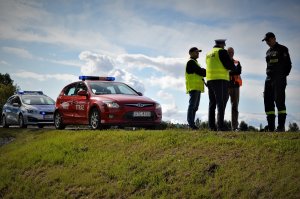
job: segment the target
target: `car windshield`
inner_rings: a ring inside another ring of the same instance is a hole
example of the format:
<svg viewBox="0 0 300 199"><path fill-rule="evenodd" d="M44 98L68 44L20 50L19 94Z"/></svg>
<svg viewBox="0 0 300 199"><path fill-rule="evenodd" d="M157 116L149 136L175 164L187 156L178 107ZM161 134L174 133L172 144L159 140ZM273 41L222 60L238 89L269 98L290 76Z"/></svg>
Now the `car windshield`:
<svg viewBox="0 0 300 199"><path fill-rule="evenodd" d="M133 95L138 95L138 93L130 87L125 84L121 83L113 82L108 82L90 81L92 82L88 82L88 84L93 93L97 95L110 94L116 94Z"/></svg>
<svg viewBox="0 0 300 199"><path fill-rule="evenodd" d="M54 105L55 103L55 101L49 97L48 96L40 95L24 95L20 98L22 98L23 103L30 105Z"/></svg>

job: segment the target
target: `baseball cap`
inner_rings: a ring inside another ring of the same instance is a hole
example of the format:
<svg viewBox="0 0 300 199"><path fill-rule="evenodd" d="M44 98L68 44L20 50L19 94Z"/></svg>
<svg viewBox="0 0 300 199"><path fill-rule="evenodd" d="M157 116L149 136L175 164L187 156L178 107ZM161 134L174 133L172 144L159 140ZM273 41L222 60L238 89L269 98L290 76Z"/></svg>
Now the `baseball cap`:
<svg viewBox="0 0 300 199"><path fill-rule="evenodd" d="M274 33L270 32L268 32L267 34L266 32L264 39L261 41L265 41L271 38L275 38L275 37Z"/></svg>
<svg viewBox="0 0 300 199"><path fill-rule="evenodd" d="M217 44L225 44L226 39L216 39L215 42Z"/></svg>
<svg viewBox="0 0 300 199"><path fill-rule="evenodd" d="M192 47L191 49L190 47L189 53L196 51L201 52L203 51L201 50L196 47Z"/></svg>

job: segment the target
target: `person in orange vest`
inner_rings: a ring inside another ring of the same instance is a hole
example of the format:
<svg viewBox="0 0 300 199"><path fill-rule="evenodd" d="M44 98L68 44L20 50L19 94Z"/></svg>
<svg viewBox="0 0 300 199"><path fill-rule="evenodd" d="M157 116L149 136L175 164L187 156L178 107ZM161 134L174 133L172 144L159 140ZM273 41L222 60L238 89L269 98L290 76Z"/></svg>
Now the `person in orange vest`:
<svg viewBox="0 0 300 199"><path fill-rule="evenodd" d="M199 57L199 52L203 51L195 47L192 47L189 51L190 59L187 63L186 65L185 76L186 89L186 93L189 94L189 104L187 114L187 119L189 126L192 130L197 130L198 128L195 124L195 116L199 106L201 94L202 93L204 92L204 78L206 75L206 69L202 68L201 67L197 60Z"/></svg>
<svg viewBox="0 0 300 199"><path fill-rule="evenodd" d="M229 93L231 104L231 127L233 131L238 131L238 117L239 113L238 109L240 92L240 86L242 86L242 80L240 76L241 74L241 66L239 61L234 59L233 57L234 55L234 50L232 47L228 47L227 51L231 59L234 63L235 67L235 70L229 72L230 77L229 88Z"/></svg>

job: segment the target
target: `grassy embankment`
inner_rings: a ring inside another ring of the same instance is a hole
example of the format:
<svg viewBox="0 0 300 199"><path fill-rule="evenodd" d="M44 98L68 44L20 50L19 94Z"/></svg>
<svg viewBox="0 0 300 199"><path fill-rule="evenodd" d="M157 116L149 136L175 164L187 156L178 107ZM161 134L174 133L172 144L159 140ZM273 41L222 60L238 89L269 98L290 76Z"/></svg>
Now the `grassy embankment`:
<svg viewBox="0 0 300 199"><path fill-rule="evenodd" d="M77 131L71 130L60 131L48 129L6 129L0 128L0 137L8 137L12 136L16 138L13 142L0 147L0 198L145 198L300 198L300 133L233 133L227 132L217 133L205 131L170 130L160 131L133 131L117 130L99 131L81 130Z"/></svg>

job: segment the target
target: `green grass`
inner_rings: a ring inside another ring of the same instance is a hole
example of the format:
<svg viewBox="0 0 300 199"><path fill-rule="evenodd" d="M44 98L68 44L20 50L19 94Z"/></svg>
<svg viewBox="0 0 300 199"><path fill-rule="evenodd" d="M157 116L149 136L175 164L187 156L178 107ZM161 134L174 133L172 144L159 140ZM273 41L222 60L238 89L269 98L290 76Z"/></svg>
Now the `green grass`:
<svg viewBox="0 0 300 199"><path fill-rule="evenodd" d="M300 198L300 133L234 133L226 132L218 133L206 131L170 130L160 131L133 131L117 130L99 131L81 130L77 131L71 130L60 131L48 129L6 129L0 128L0 137L16 137L14 141L0 148L0 198L285 198Z"/></svg>

